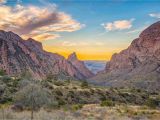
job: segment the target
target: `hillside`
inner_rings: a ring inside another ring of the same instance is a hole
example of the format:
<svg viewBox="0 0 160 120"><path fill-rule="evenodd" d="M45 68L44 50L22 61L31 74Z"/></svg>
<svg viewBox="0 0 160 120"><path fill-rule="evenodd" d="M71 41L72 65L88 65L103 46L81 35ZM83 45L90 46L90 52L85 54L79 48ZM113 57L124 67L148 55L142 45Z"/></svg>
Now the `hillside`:
<svg viewBox="0 0 160 120"><path fill-rule="evenodd" d="M160 90L160 22L157 22L150 26L142 32L139 36L139 38L135 39L128 48L124 50L119 53L114 54L109 62L107 62L106 67L103 73L101 73L89 80L91 82L97 84L106 86L121 87L134 87L151 90Z"/></svg>
<svg viewBox="0 0 160 120"><path fill-rule="evenodd" d="M29 71L35 79L43 79L48 75L53 74L57 74L61 72L65 72L71 76L76 78L79 79L85 79L91 77L93 74L85 67L82 68L78 67L75 63L74 66L71 62L73 61L69 61L64 58L64 57L60 55L55 53L51 53L43 50L43 47L41 43L34 40L30 38L28 40L24 40L16 34L12 32L6 32L1 30L0 33L0 55L1 53L0 60L0 69L2 69L6 71L8 75L15 76L19 76L24 72ZM89 74L80 72L82 71L87 71L91 73ZM79 63L84 63L81 61L79 61Z"/></svg>
<svg viewBox="0 0 160 120"><path fill-rule="evenodd" d="M145 90L135 89L122 89L106 88L94 86L87 84L84 80L83 82L72 80L56 80L52 78L47 78L46 80L42 81L33 80L33 79L27 76L23 76L23 78L19 79L15 78L11 78L5 75L0 77L0 119L18 120L27 119L31 119L31 115L36 120L52 120L50 119L59 120L59 119L66 120L82 120L82 119L86 120L90 119L95 120L113 120L117 119L128 120L146 119L147 120L159 120L160 114L159 107L160 100L160 96L159 92L151 93Z"/></svg>

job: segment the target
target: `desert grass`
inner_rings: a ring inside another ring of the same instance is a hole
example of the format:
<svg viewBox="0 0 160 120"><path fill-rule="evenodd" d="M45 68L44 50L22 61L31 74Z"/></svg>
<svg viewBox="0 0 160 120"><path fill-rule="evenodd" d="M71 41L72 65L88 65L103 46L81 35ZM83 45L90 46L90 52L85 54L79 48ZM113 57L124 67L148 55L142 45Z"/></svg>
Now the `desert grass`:
<svg viewBox="0 0 160 120"><path fill-rule="evenodd" d="M103 107L97 104L87 104L89 105L84 105L83 108L80 109L75 111L69 110L60 109L48 111L43 109L34 113L34 120L160 120L160 110L156 109L151 109L147 107L126 105L117 105L113 107ZM30 111L26 111L18 112L12 111L9 107L4 109L4 113L2 117L2 111L0 114L0 120L30 120L31 113Z"/></svg>

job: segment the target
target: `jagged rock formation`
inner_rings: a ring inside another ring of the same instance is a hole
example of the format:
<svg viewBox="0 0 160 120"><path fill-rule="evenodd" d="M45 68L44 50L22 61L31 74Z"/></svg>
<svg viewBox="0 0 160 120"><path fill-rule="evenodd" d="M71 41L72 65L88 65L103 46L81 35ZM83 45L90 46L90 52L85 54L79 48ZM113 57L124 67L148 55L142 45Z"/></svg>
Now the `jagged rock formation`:
<svg viewBox="0 0 160 120"><path fill-rule="evenodd" d="M83 61L78 60L76 53L75 52L73 53L70 55L69 54L68 61L79 70L79 72L86 76L88 78L95 76L94 75L85 65Z"/></svg>
<svg viewBox="0 0 160 120"><path fill-rule="evenodd" d="M76 67L73 65L63 57L57 54L44 51L41 43L36 41L32 39L24 40L20 37L12 32L6 32L1 30L0 33L0 69L4 69L10 75L19 75L23 72L28 71L32 74L34 78L39 79L45 78L48 74L57 74L63 71L64 72L65 72L71 76L80 79L84 79L89 77L88 75L81 73L78 67Z"/></svg>
<svg viewBox="0 0 160 120"><path fill-rule="evenodd" d="M96 83L105 85L110 86L122 87L131 86L142 88L155 89L160 89L160 21L145 29L139 36L139 38L135 39L128 48L124 50L117 54L114 54L111 59L107 64L105 69L104 72L98 75L91 80L96 81Z"/></svg>

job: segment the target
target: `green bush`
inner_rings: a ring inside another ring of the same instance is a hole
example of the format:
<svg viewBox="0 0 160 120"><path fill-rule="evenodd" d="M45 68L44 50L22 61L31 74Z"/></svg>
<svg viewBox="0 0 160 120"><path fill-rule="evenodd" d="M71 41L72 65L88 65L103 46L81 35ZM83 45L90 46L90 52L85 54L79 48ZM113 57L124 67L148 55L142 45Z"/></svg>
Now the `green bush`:
<svg viewBox="0 0 160 120"><path fill-rule="evenodd" d="M62 81L60 81L56 80L58 81L54 81L54 85L59 86L64 86L64 82Z"/></svg>
<svg viewBox="0 0 160 120"><path fill-rule="evenodd" d="M4 75L6 76L4 76L1 78L4 83L8 83L13 79L11 77Z"/></svg>
<svg viewBox="0 0 160 120"><path fill-rule="evenodd" d="M113 101L109 100L104 100L106 101L102 101L100 105L103 106L107 106L112 107L110 106L115 106L115 103Z"/></svg>
<svg viewBox="0 0 160 120"><path fill-rule="evenodd" d="M58 105L61 106L65 105L66 104L64 100L63 99L59 99L58 101Z"/></svg>
<svg viewBox="0 0 160 120"><path fill-rule="evenodd" d="M58 88L56 91L55 89L55 94L58 96L63 96L63 94Z"/></svg>
<svg viewBox="0 0 160 120"><path fill-rule="evenodd" d="M2 69L0 69L0 76L2 76L6 75L6 72Z"/></svg>
<svg viewBox="0 0 160 120"><path fill-rule="evenodd" d="M83 108L83 105L81 104L74 104L76 105L72 105L72 110L75 111L76 111Z"/></svg>
<svg viewBox="0 0 160 120"><path fill-rule="evenodd" d="M152 98L150 98L146 101L146 105L151 108L155 108L158 107L158 106L160 102L160 101L157 100Z"/></svg>
<svg viewBox="0 0 160 120"><path fill-rule="evenodd" d="M82 81L81 86L83 88L88 88L88 82L86 81Z"/></svg>

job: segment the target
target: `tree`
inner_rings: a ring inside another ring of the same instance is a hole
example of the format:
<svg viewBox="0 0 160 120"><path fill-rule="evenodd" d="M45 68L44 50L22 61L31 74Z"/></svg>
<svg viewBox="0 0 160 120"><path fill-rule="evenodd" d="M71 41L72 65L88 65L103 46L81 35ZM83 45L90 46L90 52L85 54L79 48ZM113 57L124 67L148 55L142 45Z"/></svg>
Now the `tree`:
<svg viewBox="0 0 160 120"><path fill-rule="evenodd" d="M31 110L31 120L33 120L34 116L34 111L38 110L42 107L44 107L50 104L52 104L52 100L54 103L54 100L49 91L41 86L39 83L33 81L29 83L27 83L27 85L22 87L20 85L20 90L16 93L15 98L15 102L18 103L22 104L25 108L27 108ZM24 82L26 83L26 81ZM22 83L21 85L23 85Z"/></svg>

